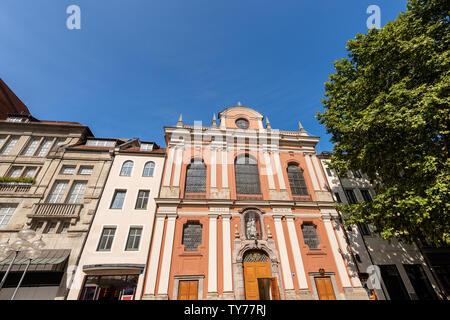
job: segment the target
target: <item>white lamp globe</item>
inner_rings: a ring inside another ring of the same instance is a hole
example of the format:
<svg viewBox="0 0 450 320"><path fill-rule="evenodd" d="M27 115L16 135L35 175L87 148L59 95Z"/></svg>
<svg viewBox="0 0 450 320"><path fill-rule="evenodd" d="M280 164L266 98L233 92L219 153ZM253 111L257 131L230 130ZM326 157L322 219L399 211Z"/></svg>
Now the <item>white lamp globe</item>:
<svg viewBox="0 0 450 320"><path fill-rule="evenodd" d="M11 248L15 251L22 251L30 247L31 244L27 241L26 240L18 239L11 244Z"/></svg>
<svg viewBox="0 0 450 320"><path fill-rule="evenodd" d="M35 237L36 233L34 230L29 229L25 229L18 232L18 237L23 240L29 240Z"/></svg>
<svg viewBox="0 0 450 320"><path fill-rule="evenodd" d="M43 249L46 245L46 243L41 239L36 239L38 240L34 240L31 244L33 248L38 249Z"/></svg>
<svg viewBox="0 0 450 320"><path fill-rule="evenodd" d="M37 249L31 248L25 250L25 256L29 259L33 260L39 257L42 253L42 251Z"/></svg>

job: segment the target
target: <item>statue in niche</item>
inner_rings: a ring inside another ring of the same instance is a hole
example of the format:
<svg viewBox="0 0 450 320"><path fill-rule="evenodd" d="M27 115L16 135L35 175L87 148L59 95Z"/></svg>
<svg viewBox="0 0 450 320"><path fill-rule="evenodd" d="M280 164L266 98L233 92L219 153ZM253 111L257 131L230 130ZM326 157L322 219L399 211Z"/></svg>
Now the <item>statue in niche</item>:
<svg viewBox="0 0 450 320"><path fill-rule="evenodd" d="M250 216L247 222L246 229L247 235L247 239L252 239L250 240L257 239L258 239L259 234L257 229L256 222L256 217L254 216Z"/></svg>

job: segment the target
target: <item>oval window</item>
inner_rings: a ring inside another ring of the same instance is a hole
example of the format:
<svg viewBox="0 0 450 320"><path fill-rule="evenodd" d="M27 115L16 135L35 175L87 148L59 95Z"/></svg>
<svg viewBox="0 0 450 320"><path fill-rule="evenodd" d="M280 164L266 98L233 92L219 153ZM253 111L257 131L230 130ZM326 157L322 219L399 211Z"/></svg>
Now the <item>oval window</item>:
<svg viewBox="0 0 450 320"><path fill-rule="evenodd" d="M240 118L241 119L237 119L235 123L237 127L243 129L247 129L249 127L249 123L246 119Z"/></svg>

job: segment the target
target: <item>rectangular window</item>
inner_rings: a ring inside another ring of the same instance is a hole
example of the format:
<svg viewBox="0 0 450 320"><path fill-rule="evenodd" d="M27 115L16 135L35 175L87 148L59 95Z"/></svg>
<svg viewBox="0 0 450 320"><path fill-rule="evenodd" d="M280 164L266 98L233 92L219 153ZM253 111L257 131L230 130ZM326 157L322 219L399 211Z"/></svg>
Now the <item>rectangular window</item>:
<svg viewBox="0 0 450 320"><path fill-rule="evenodd" d="M326 171L328 176L332 176L332 173L330 168L326 168Z"/></svg>
<svg viewBox="0 0 450 320"><path fill-rule="evenodd" d="M135 209L147 209L147 207L149 196L149 190L139 190L137 199Z"/></svg>
<svg viewBox="0 0 450 320"><path fill-rule="evenodd" d="M15 166L11 168L8 174L9 177L16 178L20 177L23 169L23 167Z"/></svg>
<svg viewBox="0 0 450 320"><path fill-rule="evenodd" d="M364 189L360 190L360 191L365 202L372 202L372 198L370 194L369 190L365 189Z"/></svg>
<svg viewBox="0 0 450 320"><path fill-rule="evenodd" d="M410 281L419 300L438 300L435 292L431 285L429 280L425 273L424 269L423 269L422 265L418 264L403 264L404 267Z"/></svg>
<svg viewBox="0 0 450 320"><path fill-rule="evenodd" d="M111 204L111 209L121 209L123 206L124 201L126 193L126 191L124 190L116 190L114 194L113 200Z"/></svg>
<svg viewBox="0 0 450 320"><path fill-rule="evenodd" d="M114 228L104 228L101 236L97 250L98 251L110 251L114 237L116 229Z"/></svg>
<svg viewBox="0 0 450 320"><path fill-rule="evenodd" d="M75 170L75 166L63 166L60 172L60 174L69 175L70 175L74 174Z"/></svg>
<svg viewBox="0 0 450 320"><path fill-rule="evenodd" d="M63 234L67 233L67 231L70 226L70 222L66 221L62 223L59 230L59 233L63 233Z"/></svg>
<svg viewBox="0 0 450 320"><path fill-rule="evenodd" d="M126 245L126 251L135 251L139 249L139 246L141 238L142 232L142 228L130 228L130 229Z"/></svg>
<svg viewBox="0 0 450 320"><path fill-rule="evenodd" d="M9 155L16 144L18 142L19 138L20 137L15 136L11 136L13 137L10 137L4 146L1 152L2 155Z"/></svg>
<svg viewBox="0 0 450 320"><path fill-rule="evenodd" d="M371 234L371 232L369 226L365 223L358 223L358 225L362 234L363 235L370 236Z"/></svg>
<svg viewBox="0 0 450 320"><path fill-rule="evenodd" d="M32 225L32 230L33 230L37 233L41 232L43 228L44 222L42 221L35 221Z"/></svg>
<svg viewBox="0 0 450 320"><path fill-rule="evenodd" d="M86 142L86 146L96 146L107 147L111 147L115 146L115 141L101 140L89 140Z"/></svg>
<svg viewBox="0 0 450 320"><path fill-rule="evenodd" d="M310 248L308 249L318 249L319 245L319 240L317 230L316 231L316 226L311 223L304 223L302 226L302 232L305 244Z"/></svg>
<svg viewBox="0 0 450 320"><path fill-rule="evenodd" d="M55 143L56 146L60 146L60 145L64 144L66 139L64 138L57 138L56 142Z"/></svg>
<svg viewBox="0 0 450 320"><path fill-rule="evenodd" d="M56 181L54 184L52 189L47 199L47 203L59 203L61 202L66 189L68 185L68 181Z"/></svg>
<svg viewBox="0 0 450 320"><path fill-rule="evenodd" d="M27 146L22 153L23 156L33 156L42 138L40 137L32 137L29 142Z"/></svg>
<svg viewBox="0 0 450 320"><path fill-rule="evenodd" d="M73 184L68 196L66 203L75 204L80 203L80 202L85 190L87 182L85 181L75 181Z"/></svg>
<svg viewBox="0 0 450 320"><path fill-rule="evenodd" d="M17 206L17 204L0 204L0 229L5 229L11 218L12 217Z"/></svg>
<svg viewBox="0 0 450 320"><path fill-rule="evenodd" d="M39 157L43 157L46 156L52 144L54 139L52 138L45 138L43 142L41 144L35 156Z"/></svg>
<svg viewBox="0 0 450 320"><path fill-rule="evenodd" d="M152 151L153 147L153 144L143 143L141 143L141 145L140 149L143 151Z"/></svg>
<svg viewBox="0 0 450 320"><path fill-rule="evenodd" d="M410 297L405 286L397 268L396 265L379 265L382 279L386 287L390 300L410 300Z"/></svg>
<svg viewBox="0 0 450 320"><path fill-rule="evenodd" d="M336 200L338 203L342 203L342 201L339 193L337 191L335 194L334 192Z"/></svg>
<svg viewBox="0 0 450 320"><path fill-rule="evenodd" d="M37 167L26 167L25 171L24 169L23 177L25 177L29 178L34 177L35 174L37 170Z"/></svg>
<svg viewBox="0 0 450 320"><path fill-rule="evenodd" d="M52 234L56 232L56 230L57 222L51 221L52 222L48 222L44 233Z"/></svg>
<svg viewBox="0 0 450 320"><path fill-rule="evenodd" d="M91 175L93 171L93 167L91 166L87 167L89 166L84 166L80 167L78 174L81 175Z"/></svg>
<svg viewBox="0 0 450 320"><path fill-rule="evenodd" d="M353 170L353 174L355 178L362 178L362 175L360 171L358 170L354 171Z"/></svg>
<svg viewBox="0 0 450 320"><path fill-rule="evenodd" d="M353 190L351 189L346 189L345 192L347 198L349 202L349 204L354 204L358 203L357 199Z"/></svg>

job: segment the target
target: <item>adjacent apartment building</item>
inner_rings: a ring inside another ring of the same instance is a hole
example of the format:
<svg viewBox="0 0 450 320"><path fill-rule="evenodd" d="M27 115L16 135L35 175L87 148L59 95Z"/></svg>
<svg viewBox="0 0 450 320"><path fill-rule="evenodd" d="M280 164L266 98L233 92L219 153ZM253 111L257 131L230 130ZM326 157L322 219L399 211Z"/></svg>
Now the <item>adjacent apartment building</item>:
<svg viewBox="0 0 450 320"><path fill-rule="evenodd" d="M356 265L361 279L372 299L389 300L433 300L443 297L438 285L419 248L416 244L407 244L395 239L388 241L384 240L374 232L370 225L360 223L348 227L346 231ZM358 171L338 175L336 170L329 168L328 165L331 154L324 151L319 157L324 170L327 181L335 201L344 204L352 204L372 201L376 194L366 175ZM370 276L380 278L379 286L372 286L368 280Z"/></svg>
<svg viewBox="0 0 450 320"><path fill-rule="evenodd" d="M38 120L31 115L28 109L4 82L0 80L0 242L14 242L17 238L17 231L30 228L37 232L36 240L41 237L46 244L40 257L33 260L15 299L63 299L67 293L73 270L77 262L112 162L112 152L119 141L108 139L95 139L89 127L73 122ZM27 261L22 251L16 259L0 293L0 300L10 299L25 268ZM13 258L12 254L0 261L0 279L4 276Z"/></svg>
<svg viewBox="0 0 450 320"><path fill-rule="evenodd" d="M142 295L142 299L352 299L368 299L352 260L348 258L348 248L325 176L315 150L319 138L309 135L300 125L299 131L281 131L272 129L268 118L264 127L263 116L256 110L238 105L227 108L214 117L210 126L183 124L181 116L175 127L165 127L167 159L164 168L160 194L155 200L157 208L153 235Z"/></svg>
<svg viewBox="0 0 450 320"><path fill-rule="evenodd" d="M165 157L165 149L160 149L158 145L152 142L144 142L136 138L128 141L116 147L113 163L97 210L88 235L69 294L67 299L94 300L133 300L141 297L144 279L144 272L147 262L156 208L156 204L154 200L158 196Z"/></svg>
<svg viewBox="0 0 450 320"><path fill-rule="evenodd" d="M71 266L75 266L104 185L112 160L113 141L98 145L89 128L78 123L47 121L39 121L30 116L15 115L0 121L0 220L0 242L13 241L17 238L16 234L19 230L30 228L36 231L46 244L42 256L32 262L16 299L63 299L67 290L67 285L71 277ZM9 299L21 276L27 261L23 255L19 254L0 294L0 299ZM0 278L4 275L12 259L12 256L0 262Z"/></svg>

